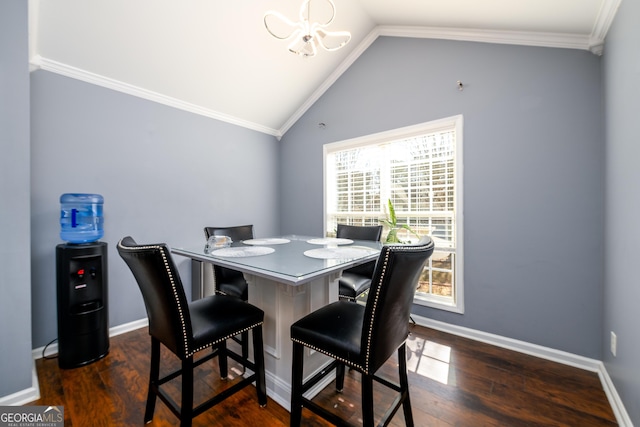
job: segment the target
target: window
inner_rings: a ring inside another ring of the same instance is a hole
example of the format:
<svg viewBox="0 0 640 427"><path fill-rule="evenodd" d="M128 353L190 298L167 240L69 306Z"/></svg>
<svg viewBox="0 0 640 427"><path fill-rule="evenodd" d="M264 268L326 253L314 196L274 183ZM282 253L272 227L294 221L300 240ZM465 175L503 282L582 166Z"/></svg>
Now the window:
<svg viewBox="0 0 640 427"><path fill-rule="evenodd" d="M419 235L430 235L437 246L421 276L415 299L415 303L457 312L463 312L462 213L462 115L355 139L324 145L325 213L325 233L334 236L337 223L360 225L377 225L387 214L387 202L391 200L399 223L408 225ZM417 237L403 229L397 236L404 241L417 241ZM388 232L385 228L383 232L383 241Z"/></svg>

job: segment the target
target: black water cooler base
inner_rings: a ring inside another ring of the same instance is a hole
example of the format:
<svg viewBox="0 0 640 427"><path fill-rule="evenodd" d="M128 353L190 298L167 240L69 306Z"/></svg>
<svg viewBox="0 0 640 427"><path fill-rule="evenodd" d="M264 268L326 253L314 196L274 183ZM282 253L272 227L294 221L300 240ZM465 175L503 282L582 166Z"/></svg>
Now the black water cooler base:
<svg viewBox="0 0 640 427"><path fill-rule="evenodd" d="M108 323L107 249L107 244L102 242L83 244L61 244L56 247L58 332L58 367L65 369L83 366L96 361L107 355L109 350Z"/></svg>

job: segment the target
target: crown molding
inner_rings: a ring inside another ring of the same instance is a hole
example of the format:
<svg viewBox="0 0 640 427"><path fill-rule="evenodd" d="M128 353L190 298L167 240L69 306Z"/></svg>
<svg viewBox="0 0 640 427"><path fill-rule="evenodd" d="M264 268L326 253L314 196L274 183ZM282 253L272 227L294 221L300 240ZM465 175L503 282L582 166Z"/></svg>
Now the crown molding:
<svg viewBox="0 0 640 427"><path fill-rule="evenodd" d="M284 135L324 93L355 61L377 38L382 36L437 39L493 43L561 48L585 50L590 50L592 42L591 37L571 34L504 31L472 30L456 28L430 27L386 26L376 26L330 75L283 125L279 130L280 135ZM618 0L608 0L613 2Z"/></svg>
<svg viewBox="0 0 640 427"><path fill-rule="evenodd" d="M380 35L377 27L372 30L338 66L330 75L293 114L283 125L279 130L280 135L284 135L304 114L339 78Z"/></svg>
<svg viewBox="0 0 640 427"><path fill-rule="evenodd" d="M473 30L457 28L431 27L377 26L371 31L279 129L274 129L228 115L200 106L93 73L36 55L30 60L30 71L41 69L145 99L204 116L274 136L279 140L338 79L379 36L424 38L518 45L587 50L597 55L602 55L605 38L622 0L604 0L593 28L591 35L485 30Z"/></svg>
<svg viewBox="0 0 640 427"><path fill-rule="evenodd" d="M589 50L589 37L580 35L559 33L548 33L513 31L489 30L473 30L456 28L432 27L408 27L382 26L378 28L380 35L399 37L426 38L491 43L561 48Z"/></svg>
<svg viewBox="0 0 640 427"><path fill-rule="evenodd" d="M590 38L590 50L597 55L602 55L606 36L612 24L621 3L621 0L605 0L602 4L592 30Z"/></svg>
<svg viewBox="0 0 640 427"><path fill-rule="evenodd" d="M152 101L175 108L218 120L263 133L278 137L282 136L277 130L228 115L194 104L120 81L65 64L36 55L30 59L30 71L34 71L40 69L113 90L130 95Z"/></svg>

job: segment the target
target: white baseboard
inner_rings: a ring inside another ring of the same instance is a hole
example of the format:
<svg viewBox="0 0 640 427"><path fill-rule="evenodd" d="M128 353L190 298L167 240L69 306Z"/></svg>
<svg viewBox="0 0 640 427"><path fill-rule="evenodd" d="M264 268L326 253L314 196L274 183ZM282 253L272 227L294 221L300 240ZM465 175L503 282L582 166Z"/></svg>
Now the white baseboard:
<svg viewBox="0 0 640 427"><path fill-rule="evenodd" d="M618 423L622 427L633 427L633 424L602 361L597 360L550 348L459 326L449 324L413 314L412 317L418 325L478 341L563 364L597 373ZM31 351L34 360L32 372L32 387L26 389L4 397L0 397L0 406L19 406L39 399L40 395L35 360L42 357L44 346ZM142 319L110 328L108 336L112 337L144 327L148 326L148 318ZM49 345L50 354L58 353L57 342ZM279 402L282 406L287 407L289 402ZM273 384L277 383L277 378L271 378Z"/></svg>
<svg viewBox="0 0 640 427"><path fill-rule="evenodd" d="M28 388L6 396L0 397L0 406L21 406L39 399L40 397L40 393L36 367L35 360L33 360L32 373L32 386Z"/></svg>
<svg viewBox="0 0 640 427"><path fill-rule="evenodd" d="M419 325L466 338L537 357L578 368L597 373L618 423L622 427L633 427L631 420L610 378L602 361L597 360L550 348L505 337L442 322L412 314L414 321Z"/></svg>
<svg viewBox="0 0 640 427"><path fill-rule="evenodd" d="M144 327L148 326L148 319L144 318L139 320L116 326L109 329L109 337L112 337ZM38 359L43 357L43 352L46 346L43 346L32 350L32 356L34 360ZM59 343L55 342L47 347L47 357L58 353L58 344Z"/></svg>
<svg viewBox="0 0 640 427"><path fill-rule="evenodd" d="M0 397L0 406L20 406L36 400L40 399L40 392L35 361L43 357L44 346L32 350L33 365L32 370L32 386L28 388L6 396ZM144 327L148 326L148 319L144 318L139 320L116 326L109 329L109 336L112 337ZM58 353L58 345L56 341L47 347L47 356Z"/></svg>
<svg viewBox="0 0 640 427"><path fill-rule="evenodd" d="M604 365L604 363L600 362L601 368L598 372L599 377L603 386L603 388L618 422L619 426L624 427L633 427L633 424L617 391Z"/></svg>
<svg viewBox="0 0 640 427"><path fill-rule="evenodd" d="M109 332L109 336L112 337L125 333L133 331L148 326L148 318L144 318L124 324L120 325L110 328Z"/></svg>

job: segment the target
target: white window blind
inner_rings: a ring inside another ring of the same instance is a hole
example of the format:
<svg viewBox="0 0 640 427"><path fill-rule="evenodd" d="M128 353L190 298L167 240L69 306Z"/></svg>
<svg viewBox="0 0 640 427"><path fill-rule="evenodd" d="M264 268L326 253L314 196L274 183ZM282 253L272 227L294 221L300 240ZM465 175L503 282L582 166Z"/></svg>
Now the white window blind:
<svg viewBox="0 0 640 427"><path fill-rule="evenodd" d="M462 282L461 265L462 249L460 243L462 222L461 218L462 182L461 159L462 117L456 117L376 135L325 145L325 209L326 231L329 236L334 234L338 223L358 225L377 225L387 214L387 201L391 199L399 223L408 225L419 235L430 235L436 244L436 250L422 274L416 296L416 302L462 312ZM419 238L403 229L398 235L402 241L414 241ZM388 231L383 230L383 242Z"/></svg>

